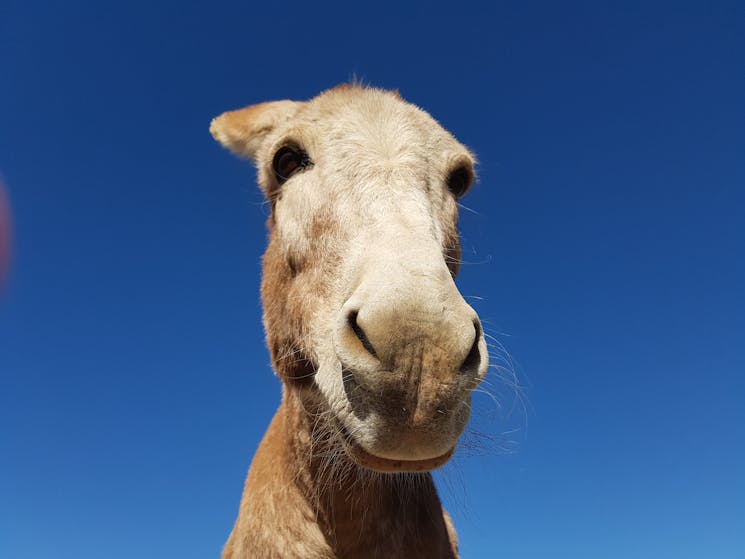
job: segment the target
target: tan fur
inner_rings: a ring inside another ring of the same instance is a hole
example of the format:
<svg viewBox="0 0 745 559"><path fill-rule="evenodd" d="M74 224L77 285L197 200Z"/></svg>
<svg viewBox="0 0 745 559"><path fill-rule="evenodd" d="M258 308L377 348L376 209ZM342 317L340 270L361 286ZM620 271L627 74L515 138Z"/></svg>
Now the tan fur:
<svg viewBox="0 0 745 559"><path fill-rule="evenodd" d="M274 368L284 383L282 402L251 464L236 523L223 552L223 559L266 558L457 558L457 538L449 516L442 509L429 470L448 460L470 414L470 392L484 377L489 362L478 318L452 283L460 260L456 201L446 184L453 168L465 167L472 174L473 156L427 114L402 100L398 94L344 84L308 102L276 101L225 113L212 122L211 133L234 153L252 158L258 167L260 185L271 202L270 237L263 263L262 294L265 330ZM271 166L275 152L288 145L303 149L312 163L279 186Z"/></svg>

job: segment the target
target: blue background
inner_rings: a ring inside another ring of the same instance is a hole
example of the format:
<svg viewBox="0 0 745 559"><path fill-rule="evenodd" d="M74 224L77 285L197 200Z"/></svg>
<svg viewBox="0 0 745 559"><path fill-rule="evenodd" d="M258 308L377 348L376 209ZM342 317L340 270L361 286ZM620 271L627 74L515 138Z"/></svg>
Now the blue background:
<svg viewBox="0 0 745 559"><path fill-rule="evenodd" d="M745 8L742 2L507 3L389 4L316 3L44 2L4 0L0 8L0 168L14 213L14 265L0 304L0 558L217 558L234 520L246 469L281 395L262 338L258 289L266 213L249 164L230 157L208 134L209 120L224 110L278 98L306 99L355 75L376 86L394 89L429 112L480 156L480 182L464 201L462 228L465 262L458 283L483 317L487 331L508 350L520 388L508 372L492 371L488 387L501 403L478 393L473 424L457 458L437 474L443 499L456 521L464 558L741 558L745 556Z"/></svg>

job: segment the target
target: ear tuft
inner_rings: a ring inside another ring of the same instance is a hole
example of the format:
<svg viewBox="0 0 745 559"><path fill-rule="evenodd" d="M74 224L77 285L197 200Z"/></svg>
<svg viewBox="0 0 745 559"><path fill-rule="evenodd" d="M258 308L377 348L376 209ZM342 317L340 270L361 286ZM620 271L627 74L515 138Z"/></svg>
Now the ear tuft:
<svg viewBox="0 0 745 559"><path fill-rule="evenodd" d="M285 122L291 118L304 103L285 100L263 103L224 113L213 119L210 125L210 131L213 137L222 145L237 155L254 159L266 137L276 126Z"/></svg>

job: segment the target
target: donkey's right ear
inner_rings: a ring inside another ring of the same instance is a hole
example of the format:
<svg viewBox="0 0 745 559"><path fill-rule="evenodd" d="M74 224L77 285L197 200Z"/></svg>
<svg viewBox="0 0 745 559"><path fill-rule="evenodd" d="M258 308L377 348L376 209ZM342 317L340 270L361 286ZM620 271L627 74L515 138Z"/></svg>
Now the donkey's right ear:
<svg viewBox="0 0 745 559"><path fill-rule="evenodd" d="M210 127L210 132L216 140L235 154L255 160L256 154L266 137L274 128L290 119L304 103L285 100L280 101L267 102L224 113L212 120Z"/></svg>

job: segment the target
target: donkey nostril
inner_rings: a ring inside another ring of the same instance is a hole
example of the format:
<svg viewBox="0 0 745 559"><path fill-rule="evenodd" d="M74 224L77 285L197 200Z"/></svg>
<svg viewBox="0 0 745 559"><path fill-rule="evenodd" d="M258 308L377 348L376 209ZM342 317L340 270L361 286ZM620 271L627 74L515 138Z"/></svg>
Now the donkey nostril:
<svg viewBox="0 0 745 559"><path fill-rule="evenodd" d="M357 322L358 311L351 311L348 316L348 324L364 347L373 357L378 358L377 354L375 350L364 331L362 329Z"/></svg>
<svg viewBox="0 0 745 559"><path fill-rule="evenodd" d="M479 344L481 336L481 328L478 321L474 321L475 337L471 348L465 359L461 365L459 370L463 373L475 373L478 369L481 360L479 348Z"/></svg>

